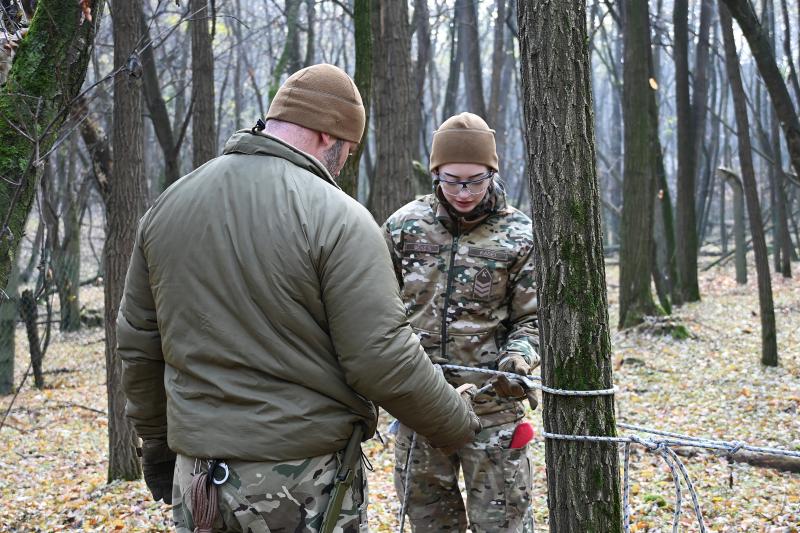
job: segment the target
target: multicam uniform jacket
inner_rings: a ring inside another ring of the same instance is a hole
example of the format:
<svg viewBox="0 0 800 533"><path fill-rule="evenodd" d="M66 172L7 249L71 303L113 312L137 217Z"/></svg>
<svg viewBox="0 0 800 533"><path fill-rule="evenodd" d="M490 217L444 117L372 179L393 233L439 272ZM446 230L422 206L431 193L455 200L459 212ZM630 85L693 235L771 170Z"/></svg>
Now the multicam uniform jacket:
<svg viewBox="0 0 800 533"><path fill-rule="evenodd" d="M470 220L461 216L432 193L402 207L386 221L384 228L409 321L434 363L497 369L498 363L507 355L522 355L533 368L539 364L538 347L537 301L533 272L531 220L519 210L507 205L503 190L495 183ZM498 398L493 391L475 398L475 409L486 427L515 420L525 414L521 403ZM487 383L486 374L448 371L446 376L453 386L471 382L479 387Z"/></svg>

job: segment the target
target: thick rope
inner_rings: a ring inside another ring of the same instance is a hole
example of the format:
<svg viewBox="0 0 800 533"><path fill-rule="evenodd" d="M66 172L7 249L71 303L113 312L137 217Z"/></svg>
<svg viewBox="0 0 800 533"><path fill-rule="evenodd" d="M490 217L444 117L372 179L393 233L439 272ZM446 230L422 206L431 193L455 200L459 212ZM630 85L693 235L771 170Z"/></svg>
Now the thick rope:
<svg viewBox="0 0 800 533"><path fill-rule="evenodd" d="M643 438L635 434L624 436L607 436L575 435L543 432L542 436L547 439L562 440L577 442L596 442L624 444L623 491L623 516L625 533L629 533L631 509L629 504L630 484L630 449L632 444L639 444L651 452L659 454L670 469L675 489L675 507L673 517L673 533L678 533L682 511L682 496L681 477L686 484L692 501L693 510L701 533L705 533L706 529L697 494L686 467L672 448L676 446L703 448L724 451L730 456L742 450L765 454L800 458L800 452L771 447L752 446L740 441L730 441L709 439L653 429L631 424L617 423L618 427L661 437L661 438ZM550 388L532 381L542 379L534 376L522 376L512 373L487 369L445 364L439 366L443 369L491 375L503 375L511 379L521 380L526 387L538 389L550 394L565 396L599 396L612 395L617 392L617 388L579 391ZM492 385L486 385L478 391L484 392L490 389Z"/></svg>
<svg viewBox="0 0 800 533"><path fill-rule="evenodd" d="M218 502L217 487L208 476L213 475L206 472L200 472L194 476L191 486L192 518L195 526L194 533L213 533L213 525L218 513Z"/></svg>
<svg viewBox="0 0 800 533"><path fill-rule="evenodd" d="M534 388L553 395L572 396L595 396L612 395L618 392L616 388L593 390L586 390L582 391L559 389L548 387L542 384L534 383L529 383L530 387ZM504 375L510 379L516 379L525 378L529 380L541 381L541 378L534 376L521 376L518 374L487 369L446 364L441 364L441 369L450 370L464 371L482 374L495 375Z"/></svg>

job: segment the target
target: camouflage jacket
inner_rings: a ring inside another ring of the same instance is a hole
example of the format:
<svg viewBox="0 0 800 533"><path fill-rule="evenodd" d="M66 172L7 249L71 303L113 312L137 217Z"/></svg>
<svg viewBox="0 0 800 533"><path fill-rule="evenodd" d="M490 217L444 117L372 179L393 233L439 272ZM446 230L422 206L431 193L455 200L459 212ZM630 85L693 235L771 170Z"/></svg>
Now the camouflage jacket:
<svg viewBox="0 0 800 533"><path fill-rule="evenodd" d="M503 190L495 184L477 210L479 214L470 220L453 212L436 195L431 194L409 203L389 217L384 228L409 320L428 354L435 363L448 363L456 365L497 369L498 362L508 355L520 354L534 367L539 364L538 349L537 303L533 272L531 221L525 214L507 204ZM521 403L501 400L492 392L476 398L476 412L492 425L516 419L523 414ZM455 385L471 382L481 386L488 382L486 374L447 372L448 381Z"/></svg>

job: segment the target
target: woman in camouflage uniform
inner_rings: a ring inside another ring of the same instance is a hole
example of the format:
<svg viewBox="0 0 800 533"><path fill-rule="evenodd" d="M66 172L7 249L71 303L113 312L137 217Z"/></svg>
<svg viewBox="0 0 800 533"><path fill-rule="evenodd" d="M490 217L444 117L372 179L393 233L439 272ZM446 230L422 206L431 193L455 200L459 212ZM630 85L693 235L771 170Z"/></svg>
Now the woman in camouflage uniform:
<svg viewBox="0 0 800 533"><path fill-rule="evenodd" d="M446 120L434 134L430 165L436 192L406 204L387 220L384 227L409 320L431 359L436 363L506 371L525 375L538 365L537 301L533 275L531 219L506 203L504 190L495 178L499 169L493 130L475 114L463 113ZM472 532L525 532L534 530L530 504L531 466L527 447L510 449L512 434L526 412L519 398L509 396L506 387L475 396L475 408L484 428L474 442L449 455L436 449L419 436L415 441L406 489L406 468L413 432L401 424L396 443L395 487L401 500L407 495L406 508L414 531L466 531L467 515ZM448 381L455 386L470 382L480 387L487 383L487 375L466 371L444 371ZM463 471L467 492L466 511L458 486L459 469Z"/></svg>

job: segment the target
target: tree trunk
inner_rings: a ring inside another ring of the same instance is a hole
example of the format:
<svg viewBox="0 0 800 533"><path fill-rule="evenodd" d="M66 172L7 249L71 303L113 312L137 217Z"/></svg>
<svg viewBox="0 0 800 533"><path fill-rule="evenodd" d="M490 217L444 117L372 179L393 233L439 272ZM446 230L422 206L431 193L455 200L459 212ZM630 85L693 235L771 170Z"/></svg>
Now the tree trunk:
<svg viewBox="0 0 800 533"><path fill-rule="evenodd" d="M459 46L462 56L462 62L464 66L464 80L466 96L466 110L476 114L485 119L487 115L483 87L483 77L481 65L481 55L478 25L477 2L473 0L455 0L461 2L461 6L459 26Z"/></svg>
<svg viewBox="0 0 800 533"><path fill-rule="evenodd" d="M722 181L720 190L719 207L720 232L721 252L724 256L728 251L728 235L726 219L727 216L726 211L726 192L724 180Z"/></svg>
<svg viewBox="0 0 800 533"><path fill-rule="evenodd" d="M785 187L786 180L783 169L782 162L779 129L779 125L773 109L770 109L770 124L771 128L770 135L771 153L773 157L773 167L774 213L774 220L775 228L774 233L776 237L774 245L778 252L775 271L781 273L784 278L791 278L791 259L792 247L788 224L787 201Z"/></svg>
<svg viewBox="0 0 800 533"><path fill-rule="evenodd" d="M242 118L244 103L243 91L244 73L243 49L245 45L242 37L241 24L235 20L232 24L232 29L236 45L235 50L234 81L233 80L234 98L234 131L242 128L244 123ZM234 15L238 20L242 20L241 0L236 0L234 6Z"/></svg>
<svg viewBox="0 0 800 533"><path fill-rule="evenodd" d="M415 97L414 102L418 102L418 109L412 131L419 132L416 145L413 152L414 159L423 162L428 159L424 149L429 131L425 126L426 120L425 105L425 89L426 73L431 57L430 15L427 0L415 0L412 24L416 35L417 49L417 58L414 66L415 88Z"/></svg>
<svg viewBox="0 0 800 533"><path fill-rule="evenodd" d="M744 90L739 69L739 60L737 55L732 27L731 14L722 2L727 2L727 0L720 0L719 6L720 18L724 42L726 67L733 97L738 135L739 156L742 171L744 192L748 210L758 281L762 336L762 364L769 366L777 366L778 359L775 322L769 266L760 206L752 159L752 151L749 134L750 129Z"/></svg>
<svg viewBox="0 0 800 533"><path fill-rule="evenodd" d="M356 67L354 75L354 80L362 98L366 116L364 134L356 152L349 158L339 175L337 181L342 189L353 198L357 199L360 163L368 138L371 107L372 77L372 64L373 48L371 24L371 6L372 0L354 0L354 19L356 54Z"/></svg>
<svg viewBox="0 0 800 533"><path fill-rule="evenodd" d="M736 279L738 284L743 285L747 284L747 272L746 257L747 247L745 231L745 217L743 191L741 179L733 171L726 168L721 168L717 171L722 174L724 179L729 183L733 192L735 251Z"/></svg>
<svg viewBox="0 0 800 533"><path fill-rule="evenodd" d="M299 69L299 37L297 29L299 14L299 0L285 0L283 12L285 16L285 25L287 30L287 34L281 54L275 66L272 70L272 76L268 95L271 102L280 87L281 78L284 73L292 73Z"/></svg>
<svg viewBox="0 0 800 533"><path fill-rule="evenodd" d="M463 0L456 0L454 8L450 30L450 39L451 43L448 79L445 92L445 100L443 106L441 122L454 115L455 113L459 87L462 59L460 33L460 23Z"/></svg>
<svg viewBox="0 0 800 533"><path fill-rule="evenodd" d="M125 415L125 398L121 386L121 364L116 351L116 320L139 218L143 211L147 193L143 161L143 130L141 82L137 78L123 74L114 77L114 97L112 143L114 154L114 164L106 202L105 287L106 372L108 393L109 451L108 482L118 479L133 480L141 477L141 467L135 452L135 431ZM113 0L114 68L120 68L125 64L129 54L140 41L140 18L142 0Z"/></svg>
<svg viewBox="0 0 800 533"><path fill-rule="evenodd" d="M655 117L651 110L651 99L655 99L649 84L651 76L650 38L647 0L625 0L626 23L624 33L623 113L625 134L623 188L622 228L620 258L620 294L619 329L625 329L643 322L645 316L652 316L657 314L650 287L651 268L655 252L653 236L653 206L656 178L653 143L656 137L652 132L658 128L652 122Z"/></svg>
<svg viewBox="0 0 800 533"><path fill-rule="evenodd" d="M778 118L783 130L792 164L796 174L800 177L800 124L782 75L776 63L772 48L766 34L760 24L749 0L720 0L727 6L732 16L736 19L743 34L747 40L753 57L766 87Z"/></svg>
<svg viewBox="0 0 800 533"><path fill-rule="evenodd" d="M0 395L7 395L14 392L15 339L15 333L16 319L18 315L18 302L19 298L17 294L20 272L15 261L7 286L5 288L5 294L9 297L0 299Z"/></svg>
<svg viewBox="0 0 800 533"><path fill-rule="evenodd" d="M518 3L521 68L534 239L534 256L537 260L536 276L539 298L539 320L543 383L548 386L569 389L598 389L612 387L611 350L608 325L606 286L600 226L600 205L595 164L593 111L585 4L583 0L559 1L533 0ZM622 519L617 445L613 443L592 443L547 439L545 444L550 532L622 531ZM543 394L543 419L545 431L555 434L616 435L613 396L567 397Z"/></svg>
<svg viewBox="0 0 800 533"><path fill-rule="evenodd" d="M55 140L60 126L66 118L69 105L78 93L84 80L96 28L102 12L102 0L88 1L94 21L83 20L80 5L74 0L40 0L27 35L20 45L6 83L0 90L0 174L4 179L0 181L0 287L6 286L31 206L40 173L40 156L47 153ZM18 133L12 124L23 127L35 142Z"/></svg>
<svg viewBox="0 0 800 533"><path fill-rule="evenodd" d="M410 33L406 3L387 0L373 0L372 5L373 60L372 65L374 93L374 104L373 114L375 127L376 167L375 176L371 183L368 206L376 221L380 224L397 209L413 198L413 177L412 154L417 134L411 128L415 111L411 101L413 90L410 59Z"/></svg>
<svg viewBox="0 0 800 533"><path fill-rule="evenodd" d="M799 81L792 51L791 40L791 29L788 11L787 0L781 0L781 4L783 19L783 34L784 38L783 45L783 50L785 55L785 59L789 67L789 77L795 94L795 98L800 102L800 81Z"/></svg>
<svg viewBox="0 0 800 533"><path fill-rule="evenodd" d="M496 0L496 16L494 24L494 31L492 57L492 73L490 87L490 97L486 120L492 128L497 121L500 108L500 101L503 95L500 93L505 53L505 32L506 4L505 0Z"/></svg>
<svg viewBox="0 0 800 533"><path fill-rule="evenodd" d="M315 64L315 33L316 15L315 0L306 0L306 23L307 27L306 32L306 47L304 61L304 66L307 67Z"/></svg>
<svg viewBox="0 0 800 533"><path fill-rule="evenodd" d="M26 283L31 277L34 271L39 265L39 257L44 236L44 223L40 216L31 250L31 255L25 269L20 274L20 281Z"/></svg>
<svg viewBox="0 0 800 533"><path fill-rule="evenodd" d="M22 292L20 299L20 305L19 314L25 325L28 338L31 367L34 377L34 382L37 389L43 389L45 385L42 370L42 353L38 330L38 309L36 300L31 290L27 289Z"/></svg>
<svg viewBox="0 0 800 533"><path fill-rule="evenodd" d="M695 229L699 237L696 241L698 248L702 246L702 233L699 229L702 225L705 200L709 193L709 184L712 174L709 167L704 162L705 144L708 110L714 108L713 101L709 103L709 96L716 97L716 92L712 90L713 94L710 94L709 87L710 28L713 9L713 0L700 0L701 5L697 44L695 54L695 64L692 72L693 78L693 91L691 107L691 120L694 161L695 183L701 183L699 199L696 197L695 212L697 225Z"/></svg>
<svg viewBox="0 0 800 533"><path fill-rule="evenodd" d="M677 156L678 166L677 177L676 226L678 285L681 302L692 302L700 299L697 271L697 240L695 202L695 179L696 157L694 146L692 111L689 89L688 34L688 0L675 0L673 16L674 32L674 53L676 86L677 144Z"/></svg>
<svg viewBox="0 0 800 533"><path fill-rule="evenodd" d="M180 149L181 143L176 142L168 110L161 91L160 82L156 66L155 56L149 33L148 24L143 11L140 17L142 33L145 45L142 52L143 75L142 80L144 97L152 124L164 159L164 180L163 185L164 189L176 181L181 176L180 161Z"/></svg>
<svg viewBox="0 0 800 533"><path fill-rule="evenodd" d="M213 14L208 4L208 0L190 0L190 10L193 16L190 23L192 42L191 46L192 54L192 93L193 103L192 128L193 163L195 169L209 160L217 156L215 121L214 62L212 45L213 37L209 29L209 24L213 24Z"/></svg>

